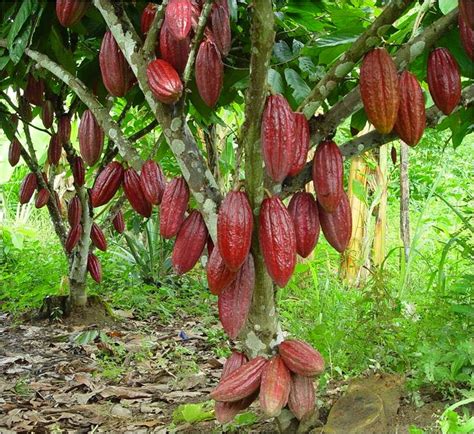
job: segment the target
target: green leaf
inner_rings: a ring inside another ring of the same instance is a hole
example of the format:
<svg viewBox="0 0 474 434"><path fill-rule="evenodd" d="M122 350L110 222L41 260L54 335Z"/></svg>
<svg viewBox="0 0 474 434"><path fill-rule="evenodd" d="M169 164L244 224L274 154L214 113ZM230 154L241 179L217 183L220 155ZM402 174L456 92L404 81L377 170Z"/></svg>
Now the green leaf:
<svg viewBox="0 0 474 434"><path fill-rule="evenodd" d="M439 0L438 4L441 11L444 15L446 15L458 6L458 0Z"/></svg>
<svg viewBox="0 0 474 434"><path fill-rule="evenodd" d="M9 45L9 51L10 57L14 64L17 64L20 60L28 44L32 31L32 24L33 23L29 22L24 32Z"/></svg>
<svg viewBox="0 0 474 434"><path fill-rule="evenodd" d="M273 51L274 51L274 54L279 62L284 63L285 63L293 59L294 55L292 50L289 46L285 41L280 41L275 43Z"/></svg>
<svg viewBox="0 0 474 434"><path fill-rule="evenodd" d="M67 49L63 43L62 38L56 26L51 29L50 36L50 42L51 48L59 64L61 64L69 73L75 74L76 68L76 64L74 59L73 54L69 49Z"/></svg>
<svg viewBox="0 0 474 434"><path fill-rule="evenodd" d="M296 71L290 68L286 68L284 72L286 81L287 83L293 90L292 94L296 101L298 103L302 102L311 91L311 89Z"/></svg>
<svg viewBox="0 0 474 434"><path fill-rule="evenodd" d="M20 32L23 26L28 19L36 10L38 5L36 0L24 0L14 20L9 32L7 41L8 43L9 51L13 46L13 42Z"/></svg>
<svg viewBox="0 0 474 434"><path fill-rule="evenodd" d="M214 412L208 408L208 403L204 402L205 403L189 404L184 404L179 406L173 413L173 420L175 423L184 422L193 423L208 420L214 419Z"/></svg>
<svg viewBox="0 0 474 434"><path fill-rule="evenodd" d="M76 336L74 338L74 343L77 345L86 345L94 341L99 335L99 331L97 330L87 330L85 331L80 333Z"/></svg>
<svg viewBox="0 0 474 434"><path fill-rule="evenodd" d="M0 70L3 70L10 60L10 57L6 56L2 56L1 58L0 56Z"/></svg>
<svg viewBox="0 0 474 434"><path fill-rule="evenodd" d="M367 204L366 197L366 191L362 183L356 179L353 179L352 184L352 191L356 197L358 199L364 203Z"/></svg>
<svg viewBox="0 0 474 434"><path fill-rule="evenodd" d="M283 80L281 74L277 71L271 68L268 71L267 82L271 89L276 93L283 94L284 92L284 85Z"/></svg>

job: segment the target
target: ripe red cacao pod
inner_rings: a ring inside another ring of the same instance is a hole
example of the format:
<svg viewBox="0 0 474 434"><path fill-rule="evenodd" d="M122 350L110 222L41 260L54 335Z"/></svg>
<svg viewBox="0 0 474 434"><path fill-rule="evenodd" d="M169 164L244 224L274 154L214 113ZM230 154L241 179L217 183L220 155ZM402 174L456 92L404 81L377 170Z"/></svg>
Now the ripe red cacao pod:
<svg viewBox="0 0 474 434"><path fill-rule="evenodd" d="M196 210L193 210L182 224L176 238L172 254L172 264L176 273L181 275L191 270L199 259L206 245L208 235L208 231L203 218L200 212Z"/></svg>
<svg viewBox="0 0 474 434"><path fill-rule="evenodd" d="M110 94L117 97L123 97L129 90L133 81L133 74L131 69L121 50L111 32L107 31L104 36L101 45L99 55L99 61L102 78L105 87Z"/></svg>
<svg viewBox="0 0 474 434"><path fill-rule="evenodd" d="M102 269L101 264L99 260L94 254L90 253L89 252L87 264L87 269L93 279L98 283L100 283L102 279Z"/></svg>
<svg viewBox="0 0 474 434"><path fill-rule="evenodd" d="M104 132L100 126L92 112L88 109L84 111L84 112L81 118L79 126L79 143L81 156L87 165L92 166L98 161L102 152L104 140Z"/></svg>
<svg viewBox="0 0 474 434"><path fill-rule="evenodd" d="M85 13L89 5L89 1L85 0L56 0L56 13L59 21L62 26L66 27L70 27L79 22Z"/></svg>
<svg viewBox="0 0 474 434"><path fill-rule="evenodd" d="M147 34L150 28L156 14L157 6L156 4L152 3L148 3L146 7L144 9L141 16L141 31L143 35Z"/></svg>
<svg viewBox="0 0 474 434"><path fill-rule="evenodd" d="M130 167L124 171L123 182L123 186L124 192L129 202L134 210L142 216L147 218L151 216L152 208L151 204L147 200L141 188L140 183L140 179L138 174L134 169Z"/></svg>
<svg viewBox="0 0 474 434"><path fill-rule="evenodd" d="M202 5L200 0L191 0L191 4L192 8L191 13L191 21L192 29L196 32L198 25L198 23L202 8Z"/></svg>
<svg viewBox="0 0 474 434"><path fill-rule="evenodd" d="M226 287L220 293L218 301L219 317L223 327L226 332L231 339L236 339L246 322L250 308L255 282L255 270L253 256L249 254L246 261L239 270L234 280Z"/></svg>
<svg viewBox="0 0 474 434"><path fill-rule="evenodd" d="M238 401L251 395L259 389L262 372L267 362L265 358L259 356L244 364L226 376L210 394L211 398L217 401L230 402Z"/></svg>
<svg viewBox="0 0 474 434"><path fill-rule="evenodd" d="M474 30L474 1L472 0L460 0L459 3L459 12L461 16L462 16L464 20L471 29Z"/></svg>
<svg viewBox="0 0 474 434"><path fill-rule="evenodd" d="M218 215L217 224L217 241L220 253L225 264L231 271L237 271L245 261L249 253L251 245L253 226L253 217L251 208L246 193L239 191L230 191L221 204Z"/></svg>
<svg viewBox="0 0 474 434"><path fill-rule="evenodd" d="M276 355L267 363L262 373L259 397L260 405L263 411L267 417L275 417L279 415L283 407L287 404L291 386L291 374L286 366L280 356Z"/></svg>
<svg viewBox="0 0 474 434"><path fill-rule="evenodd" d="M221 3L214 3L212 7L211 14L211 24L213 39L218 49L223 57L227 56L230 50L231 46L231 33L229 12L227 8Z"/></svg>
<svg viewBox="0 0 474 434"><path fill-rule="evenodd" d="M50 196L49 190L45 188L41 188L38 192L36 196L35 203L35 207L39 209L46 205L48 203Z"/></svg>
<svg viewBox="0 0 474 434"><path fill-rule="evenodd" d="M304 258L308 257L315 247L319 238L320 230L319 215L316 202L312 194L307 192L297 192L292 197L288 206L288 211L292 218L295 227L296 245L296 250L299 255Z"/></svg>
<svg viewBox="0 0 474 434"><path fill-rule="evenodd" d="M238 271L232 271L228 269L223 260L219 250L219 246L215 246L212 251L209 255L209 259L206 268L207 279L209 288L212 294L219 295L223 289L230 285L230 284L236 277Z"/></svg>
<svg viewBox="0 0 474 434"><path fill-rule="evenodd" d="M163 196L160 208L160 233L163 238L172 238L177 234L184 219L184 217L188 204L190 194L189 189L184 178L179 177L172 180L166 185Z"/></svg>
<svg viewBox="0 0 474 434"><path fill-rule="evenodd" d="M184 39L188 36L191 29L192 15L192 6L190 0L170 0L165 11L165 21L173 35L178 39Z"/></svg>
<svg viewBox="0 0 474 434"><path fill-rule="evenodd" d="M52 102L49 100L44 101L44 102L42 106L42 122L45 128L48 129L52 127L53 121L54 110Z"/></svg>
<svg viewBox="0 0 474 434"><path fill-rule="evenodd" d="M20 187L20 191L19 200L20 204L25 204L29 202L35 191L37 187L37 179L35 173L29 173L24 178Z"/></svg>
<svg viewBox="0 0 474 434"><path fill-rule="evenodd" d="M341 201L336 209L333 213L328 213L322 208L318 201L318 209L321 228L326 239L331 246L341 253L347 248L352 234L352 220L350 204L347 195L344 193Z"/></svg>
<svg viewBox="0 0 474 434"><path fill-rule="evenodd" d="M143 164L140 175L140 184L143 192L146 198L151 204L155 205L159 205L161 202L166 182L165 178L160 166L155 161L151 160L147 160Z"/></svg>
<svg viewBox="0 0 474 434"><path fill-rule="evenodd" d="M290 215L281 200L277 196L264 199L261 206L259 221L259 239L262 252L267 270L271 278L278 286L283 287L287 284L294 270L296 262L296 238L293 221Z"/></svg>
<svg viewBox="0 0 474 434"><path fill-rule="evenodd" d="M81 157L76 156L73 160L72 167L72 172L74 180L75 185L79 187L83 186L85 182L85 170L84 163Z"/></svg>
<svg viewBox="0 0 474 434"><path fill-rule="evenodd" d="M429 90L435 104L445 115L449 115L458 104L461 98L461 79L457 62L447 48L437 48L430 53L428 60L427 75L427 79Z"/></svg>
<svg viewBox="0 0 474 434"><path fill-rule="evenodd" d="M294 176L298 174L304 167L306 163L309 149L310 141L310 137L309 124L304 114L300 113L294 113L295 123L295 146L294 157L292 165L288 174L288 176Z"/></svg>
<svg viewBox="0 0 474 434"><path fill-rule="evenodd" d="M122 183L124 175L124 170L122 165L118 162L112 161L100 172L96 179L90 195L91 201L93 207L98 207L107 203L111 200L120 187Z"/></svg>
<svg viewBox="0 0 474 434"><path fill-rule="evenodd" d="M8 158L9 164L13 167L17 165L20 159L21 153L21 144L17 138L15 137L12 142L11 142L9 147Z"/></svg>
<svg viewBox="0 0 474 434"><path fill-rule="evenodd" d="M297 374L304 376L311 377L320 374L324 371L324 361L320 353L305 342L293 339L289 339L284 341L279 345L278 350L281 357L288 369Z"/></svg>
<svg viewBox="0 0 474 434"><path fill-rule="evenodd" d="M289 173L294 161L295 151L295 117L286 99L281 95L270 95L267 99L262 119L261 138L263 157L267 174L274 182L281 183Z"/></svg>
<svg viewBox="0 0 474 434"><path fill-rule="evenodd" d="M180 40L174 37L174 36L169 30L168 26L164 23L160 31L160 41L159 39L160 52L162 59L169 63L179 74L183 73L189 56L190 48L190 37Z"/></svg>
<svg viewBox="0 0 474 434"><path fill-rule="evenodd" d="M69 115L65 114L64 114L59 117L58 124L58 136L59 134L61 144L64 144L70 142L71 134L71 119Z"/></svg>
<svg viewBox="0 0 474 434"><path fill-rule="evenodd" d="M310 414L315 411L315 392L312 378L303 376L296 374L292 374L291 387L288 401L288 405L291 411L296 416L297 420L301 420Z"/></svg>
<svg viewBox="0 0 474 434"><path fill-rule="evenodd" d="M341 200L344 193L343 188L343 166L342 155L337 145L331 140L327 140L320 143L316 150L313 162L312 173L314 187L318 201L323 208L328 212L334 212Z"/></svg>
<svg viewBox="0 0 474 434"><path fill-rule="evenodd" d="M392 58L385 48L376 48L365 55L360 71L360 92L365 111L368 119L379 132L383 134L387 134L391 132L395 123L398 112L399 102L399 88L397 70Z"/></svg>
<svg viewBox="0 0 474 434"><path fill-rule="evenodd" d="M44 81L41 79L37 79L31 74L28 75L27 84L24 93L24 98L30 103L37 106L42 106L44 97Z"/></svg>
<svg viewBox="0 0 474 434"><path fill-rule="evenodd" d="M463 15L460 13L458 17L459 30L460 34L460 38L465 51L469 58L474 61L474 31L467 23Z"/></svg>
<svg viewBox="0 0 474 434"><path fill-rule="evenodd" d="M112 222L115 229L119 234L123 233L125 230L125 224L122 211L119 210L113 219Z"/></svg>
<svg viewBox="0 0 474 434"><path fill-rule="evenodd" d="M156 59L149 63L147 70L148 83L153 94L158 101L167 104L172 104L179 100L183 91L183 85L177 71L173 67L173 66L164 60L160 59Z"/></svg>
<svg viewBox="0 0 474 434"><path fill-rule="evenodd" d="M78 225L71 227L71 228L68 234L65 244L65 249L67 253L71 253L73 249L74 249L80 239L82 232L82 225L78 224Z"/></svg>
<svg viewBox="0 0 474 434"><path fill-rule="evenodd" d="M222 424L228 423L241 411L247 408L255 399L258 393L257 392L239 401L231 402L225 402L215 401L215 413L217 421ZM234 351L230 357L227 360L223 368L220 382L230 374L248 361L247 357L242 353Z"/></svg>
<svg viewBox="0 0 474 434"><path fill-rule="evenodd" d="M195 69L195 78L197 87L199 94L204 102L209 107L214 107L218 100L223 86L224 66L217 46L211 40L207 39L200 44L196 58Z"/></svg>
<svg viewBox="0 0 474 434"><path fill-rule="evenodd" d="M62 149L61 140L59 134L53 134L51 137L48 149L48 162L52 165L57 165L59 162L61 157Z"/></svg>
<svg viewBox="0 0 474 434"><path fill-rule="evenodd" d="M403 71L400 77L400 102L397 120L395 126L395 130L401 139L410 146L414 146L418 143L422 136L426 125L425 104L422 90L415 76L407 71Z"/></svg>
<svg viewBox="0 0 474 434"><path fill-rule="evenodd" d="M68 221L70 225L71 229L72 228L80 224L81 219L82 215L82 206L79 198L76 194L71 200L68 205Z"/></svg>
<svg viewBox="0 0 474 434"><path fill-rule="evenodd" d="M90 236L92 241L96 248L100 250L105 251L107 250L107 242L104 234L101 228L94 222L92 225L91 230Z"/></svg>

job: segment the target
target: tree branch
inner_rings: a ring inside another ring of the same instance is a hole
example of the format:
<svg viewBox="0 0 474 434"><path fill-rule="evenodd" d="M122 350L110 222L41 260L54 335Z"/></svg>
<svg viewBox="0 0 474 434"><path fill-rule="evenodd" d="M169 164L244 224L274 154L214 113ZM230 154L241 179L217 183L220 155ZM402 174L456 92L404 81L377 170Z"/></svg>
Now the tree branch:
<svg viewBox="0 0 474 434"><path fill-rule="evenodd" d="M383 135L375 130L373 130L368 133L355 138L340 146L341 153L347 158L353 157L397 139L399 138L394 132L387 135ZM302 189L306 184L312 180L311 170L312 168L312 162L308 162L303 170L297 176L286 179L281 197L286 197L295 192ZM426 128L435 128L445 116L434 104L426 112ZM474 105L474 84L463 89L461 101L453 113L459 110L463 107L469 107Z"/></svg>
<svg viewBox="0 0 474 434"><path fill-rule="evenodd" d="M391 24L401 16L412 1L407 0L392 0L384 9L377 19L371 25L331 67L324 77L319 81L306 98L298 107L298 111L303 111L308 119L312 117L322 102L353 68L363 55L381 42L381 38L388 30Z"/></svg>
<svg viewBox="0 0 474 434"><path fill-rule="evenodd" d="M155 48L163 21L166 7L168 3L168 0L163 0L161 5L157 5L156 13L153 21L147 34L142 50L144 58L148 59L152 57L155 50Z"/></svg>

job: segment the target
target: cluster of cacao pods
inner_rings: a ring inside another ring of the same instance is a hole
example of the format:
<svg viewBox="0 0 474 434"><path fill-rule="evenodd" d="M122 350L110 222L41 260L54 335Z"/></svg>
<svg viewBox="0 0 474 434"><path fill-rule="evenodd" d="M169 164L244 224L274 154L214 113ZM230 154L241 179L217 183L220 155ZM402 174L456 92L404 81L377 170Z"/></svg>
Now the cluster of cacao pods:
<svg viewBox="0 0 474 434"><path fill-rule="evenodd" d="M47 187L43 187L38 180L38 176L34 173L31 172L26 175L21 184L19 192L19 204L25 204L29 202L33 196L34 192L37 190L35 198L35 208L42 208L49 202L51 194L48 185L48 180L46 174L42 173L43 180ZM55 191L55 198L58 209L61 213L61 203L58 196Z"/></svg>
<svg viewBox="0 0 474 434"><path fill-rule="evenodd" d="M376 130L383 134L387 134L394 130L403 141L411 146L416 146L423 134L426 124L425 104L422 90L415 76L407 70L398 75L395 63L385 48L375 48L365 55L360 71L360 89L361 97L368 120L372 123ZM460 101L461 95L461 82L458 64L447 48L437 48L429 54L427 70L427 79L429 90L435 104L445 115L449 115ZM460 22L461 36L463 29Z"/></svg>
<svg viewBox="0 0 474 434"><path fill-rule="evenodd" d="M217 387L209 394L215 401L215 412L217 420L221 423L228 423L241 411L247 408L258 397L261 408L267 417L277 417L287 404L296 417L300 420L306 417L314 411L315 405L315 395L313 381L313 377L322 373L324 369L324 361L320 353L303 341L290 339L282 342L278 347L278 354L268 360L261 355L249 361L243 353L234 351L224 365L220 381Z"/></svg>

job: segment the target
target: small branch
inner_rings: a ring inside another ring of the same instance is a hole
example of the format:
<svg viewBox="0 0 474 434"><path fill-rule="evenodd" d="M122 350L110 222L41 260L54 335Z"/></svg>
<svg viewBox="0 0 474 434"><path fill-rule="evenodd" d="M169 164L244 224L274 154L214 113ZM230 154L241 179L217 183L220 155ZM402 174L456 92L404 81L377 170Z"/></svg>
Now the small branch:
<svg viewBox="0 0 474 434"><path fill-rule="evenodd" d="M162 4L157 6L156 14L148 32L142 49L143 57L149 60L153 55L163 21L166 7L168 3L168 0L163 0Z"/></svg>
<svg viewBox="0 0 474 434"><path fill-rule="evenodd" d="M296 110L303 111L308 119L312 117L322 102L329 94L344 78L353 68L363 55L381 42L381 38L388 30L391 24L401 16L412 1L407 0L392 0L384 9L377 19L371 25L331 67L325 75L316 85L308 96Z"/></svg>
<svg viewBox="0 0 474 434"><path fill-rule="evenodd" d="M129 136L128 139L131 143L137 141L152 131L157 125L158 127L158 121L155 119L142 129Z"/></svg>

